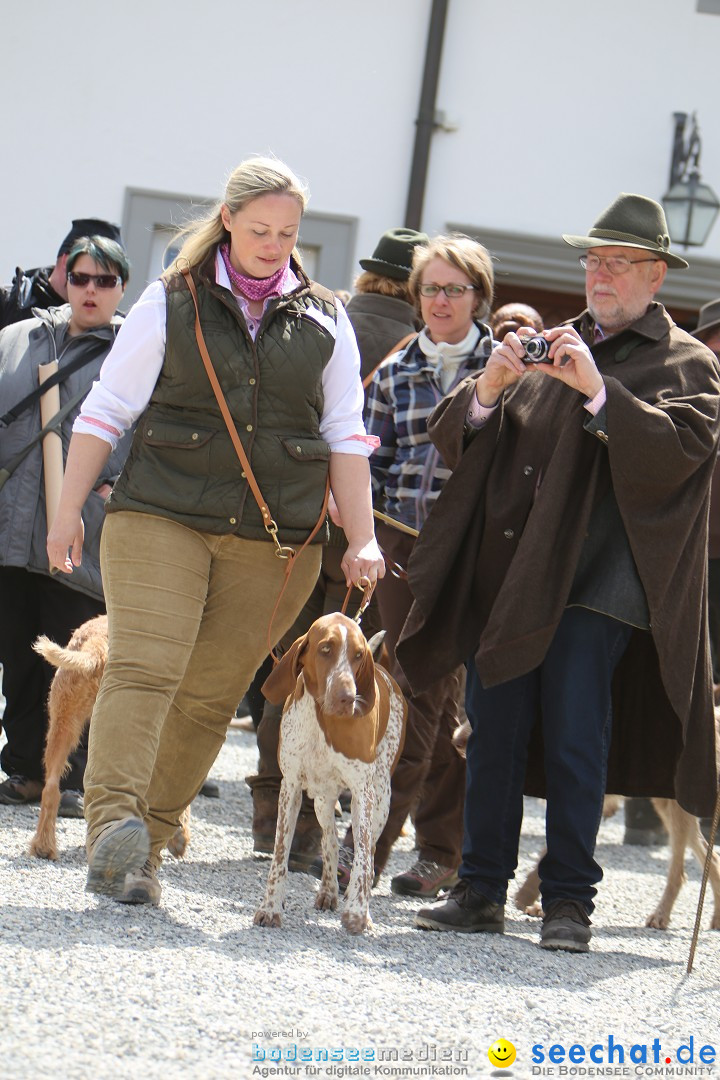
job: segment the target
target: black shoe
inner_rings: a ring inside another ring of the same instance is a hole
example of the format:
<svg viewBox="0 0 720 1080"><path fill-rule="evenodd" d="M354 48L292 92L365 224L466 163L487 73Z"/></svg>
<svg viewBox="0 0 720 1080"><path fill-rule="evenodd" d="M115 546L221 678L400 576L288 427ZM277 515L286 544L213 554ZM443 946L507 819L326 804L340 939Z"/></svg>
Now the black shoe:
<svg viewBox="0 0 720 1080"><path fill-rule="evenodd" d="M662 846L668 843L668 834L661 820L657 814L649 798L641 797L633 797L625 800L625 831L623 841L625 845L650 846Z"/></svg>
<svg viewBox="0 0 720 1080"><path fill-rule="evenodd" d="M199 794L207 798L220 799L220 793L219 784L215 781L208 778L202 786L199 792Z"/></svg>
<svg viewBox="0 0 720 1080"><path fill-rule="evenodd" d="M0 784L0 803L8 805L22 805L30 803L39 803L44 785L41 781L33 780L15 774Z"/></svg>
<svg viewBox="0 0 720 1080"><path fill-rule="evenodd" d="M560 899L549 903L548 908L544 915L541 933L541 947L548 949L588 953L591 936L590 919L584 907L580 902L568 899Z"/></svg>
<svg viewBox="0 0 720 1080"><path fill-rule="evenodd" d="M469 933L485 932L496 933L504 933L504 905L495 903L473 888L468 881L462 880L432 904L419 909L415 917L415 925L423 929Z"/></svg>
<svg viewBox="0 0 720 1080"><path fill-rule="evenodd" d="M82 791L76 790L67 790L62 792L58 809L58 816L64 818L84 818L84 795Z"/></svg>

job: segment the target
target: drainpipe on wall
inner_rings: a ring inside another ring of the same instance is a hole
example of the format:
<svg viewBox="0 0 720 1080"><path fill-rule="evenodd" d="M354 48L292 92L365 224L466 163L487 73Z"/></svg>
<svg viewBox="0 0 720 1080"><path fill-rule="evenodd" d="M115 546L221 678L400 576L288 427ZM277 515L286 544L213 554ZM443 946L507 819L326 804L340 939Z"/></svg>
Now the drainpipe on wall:
<svg viewBox="0 0 720 1080"><path fill-rule="evenodd" d="M436 127L436 98L449 0L432 0L432 4L425 57L425 63L418 114L405 217L405 226L420 231L429 162L431 138Z"/></svg>

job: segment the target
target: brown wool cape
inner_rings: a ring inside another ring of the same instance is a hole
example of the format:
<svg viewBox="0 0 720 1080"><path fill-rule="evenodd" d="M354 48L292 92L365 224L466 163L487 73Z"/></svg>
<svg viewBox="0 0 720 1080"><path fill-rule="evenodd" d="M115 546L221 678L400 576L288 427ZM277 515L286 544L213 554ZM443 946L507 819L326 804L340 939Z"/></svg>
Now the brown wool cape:
<svg viewBox="0 0 720 1080"><path fill-rule="evenodd" d="M427 428L452 473L421 532L410 563L410 583L415 599L398 647L398 658L416 692L473 655L484 686L492 686L531 671L542 662L566 604L593 507L612 484L650 610L651 631L636 629L613 681L613 728L606 790L616 793L677 798L690 813L710 814L717 794L718 769L707 624L707 527L709 491L720 427L720 367L712 352L674 324L657 302L630 328L591 347L605 381L607 397L603 430L587 411L582 394L537 371L524 377L510 390L483 429L470 435L464 422L475 384L468 379L437 407ZM535 725L526 778L526 794L545 795L541 723ZM587 342L592 341L592 323L586 312L573 323Z"/></svg>

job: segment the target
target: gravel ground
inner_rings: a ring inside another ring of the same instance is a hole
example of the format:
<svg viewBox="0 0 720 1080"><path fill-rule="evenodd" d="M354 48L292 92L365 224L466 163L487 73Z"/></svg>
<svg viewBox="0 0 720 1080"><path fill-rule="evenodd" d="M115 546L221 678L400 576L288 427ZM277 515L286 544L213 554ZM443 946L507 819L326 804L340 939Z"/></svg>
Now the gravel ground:
<svg viewBox="0 0 720 1080"><path fill-rule="evenodd" d="M593 951L585 957L543 952L537 947L538 923L509 907L505 936L439 934L417 931L411 923L417 904L391 896L389 878L412 863L412 835L401 838L371 903L374 929L358 939L345 934L335 913L316 913L312 906L316 880L292 874L283 928L276 931L252 927L252 916L263 892L268 863L251 856L251 796L242 778L254 768L255 737L233 729L212 773L221 784L221 799L195 802L192 845L184 861L167 860L162 870L163 900L159 909L131 908L84 894L83 822L59 822L60 859L54 865L29 858L26 853L38 807L0 807L4 841L0 864L0 947L5 1035L0 1052L0 1075L20 1080L58 1074L76 1079L137 1077L168 1080L261 1077L452 1076L615 1075L708 1075L716 1071L698 1056L708 1043L720 1052L720 932L701 931L693 974L684 974L701 874L688 855L689 883L680 894L670 931L650 931L643 925L662 888L668 850L624 847L622 813L602 825L598 855L606 870L594 919ZM528 799L520 871L528 870L542 845L543 804ZM532 1065L553 1044L584 1049L584 1064ZM499 1038L511 1041L518 1055L510 1070L493 1069L487 1048ZM692 1041L693 1064L680 1069L677 1048ZM612 1065L607 1065L609 1040L624 1048L613 1050ZM287 1059L311 1053L313 1065ZM712 901L708 897L703 923L708 926Z"/></svg>

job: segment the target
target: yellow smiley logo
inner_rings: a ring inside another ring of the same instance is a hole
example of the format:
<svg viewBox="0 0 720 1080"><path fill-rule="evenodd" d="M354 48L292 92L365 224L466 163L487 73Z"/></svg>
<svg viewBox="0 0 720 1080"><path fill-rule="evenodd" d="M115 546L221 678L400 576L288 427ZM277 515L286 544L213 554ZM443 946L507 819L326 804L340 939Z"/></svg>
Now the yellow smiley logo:
<svg viewBox="0 0 720 1080"><path fill-rule="evenodd" d="M488 1049L488 1057L491 1064L500 1068L506 1068L512 1065L516 1057L516 1051L514 1045L506 1039L500 1038L495 1041Z"/></svg>

